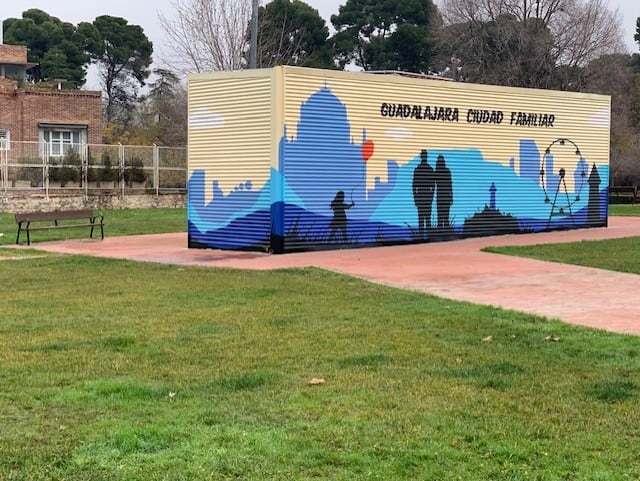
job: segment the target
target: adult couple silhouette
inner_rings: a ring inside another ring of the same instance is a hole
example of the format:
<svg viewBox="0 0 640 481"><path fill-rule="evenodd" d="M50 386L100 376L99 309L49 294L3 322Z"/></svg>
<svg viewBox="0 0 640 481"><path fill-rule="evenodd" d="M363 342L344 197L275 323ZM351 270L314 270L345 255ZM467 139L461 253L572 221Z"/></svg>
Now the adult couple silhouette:
<svg viewBox="0 0 640 481"><path fill-rule="evenodd" d="M428 235L431 228L432 207L434 198L436 198L437 220L437 228L441 233L450 227L449 219L450 209L453 202L453 193L451 171L447 168L444 156L440 155L437 157L435 171L428 163L428 150L422 150L420 154L421 159L419 165L415 168L413 176L412 189L414 201L418 214L418 234L421 240ZM347 218L346 211L356 205L353 201L349 203L345 202L345 194L342 190L337 192L330 206L333 213L333 218L330 224L329 242L340 241L344 243L348 243L347 232Z"/></svg>
<svg viewBox="0 0 640 481"><path fill-rule="evenodd" d="M424 148L420 154L420 162L414 171L412 187L413 196L418 215L418 237L423 240L431 228L432 207L434 196L436 197L437 219L437 229L441 231L447 229L450 225L449 220L450 208L453 202L453 193L451 172L446 165L444 155L438 155L436 162L435 170L428 164L428 151Z"/></svg>

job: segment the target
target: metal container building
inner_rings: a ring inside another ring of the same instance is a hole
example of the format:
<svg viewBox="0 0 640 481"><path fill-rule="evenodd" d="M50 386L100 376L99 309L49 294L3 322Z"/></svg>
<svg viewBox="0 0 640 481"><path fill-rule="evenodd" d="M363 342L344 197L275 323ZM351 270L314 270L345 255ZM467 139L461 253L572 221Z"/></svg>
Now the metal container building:
<svg viewBox="0 0 640 481"><path fill-rule="evenodd" d="M284 252L446 240L476 236L602 226L607 226L610 126L610 97L601 95L460 83L433 79L288 67L195 75L189 77L189 132L188 231L189 247Z"/></svg>

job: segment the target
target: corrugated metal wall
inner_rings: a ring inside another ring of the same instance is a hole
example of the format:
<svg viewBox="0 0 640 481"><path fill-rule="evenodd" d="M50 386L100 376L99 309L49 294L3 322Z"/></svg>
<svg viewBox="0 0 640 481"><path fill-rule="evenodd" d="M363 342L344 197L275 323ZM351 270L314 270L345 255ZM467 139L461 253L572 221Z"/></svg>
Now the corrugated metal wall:
<svg viewBox="0 0 640 481"><path fill-rule="evenodd" d="M608 96L466 84L429 79L284 67L268 70L192 76L189 82L189 240L192 247L269 250L277 252L447 240L473 236L599 226L606 226L609 152L610 100Z"/></svg>
<svg viewBox="0 0 640 481"><path fill-rule="evenodd" d="M193 247L270 250L271 208L270 168L275 152L272 141L275 129L272 119L274 108L272 72L267 71L193 75L189 80L189 176L188 195L189 245Z"/></svg>
<svg viewBox="0 0 640 481"><path fill-rule="evenodd" d="M285 74L285 123L288 131L284 144L283 174L288 187L285 212L286 250L312 249L455 239L462 237L580 227L606 224L609 140L609 98L605 96L455 83L430 79L298 69L286 69ZM590 194L589 177L601 179ZM425 152L427 166L416 170ZM590 174L597 163L595 177Z"/></svg>

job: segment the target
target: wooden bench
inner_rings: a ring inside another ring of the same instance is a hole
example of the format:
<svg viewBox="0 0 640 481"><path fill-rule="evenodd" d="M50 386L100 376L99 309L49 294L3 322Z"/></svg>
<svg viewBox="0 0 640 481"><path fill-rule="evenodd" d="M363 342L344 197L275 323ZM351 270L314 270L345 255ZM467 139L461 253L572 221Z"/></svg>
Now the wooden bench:
<svg viewBox="0 0 640 481"><path fill-rule="evenodd" d="M636 186L613 186L609 188L609 192L610 200L613 201L618 202L622 199L630 199L631 203L634 204L638 202L638 190Z"/></svg>
<svg viewBox="0 0 640 481"><path fill-rule="evenodd" d="M26 232L27 238L27 245L30 245L30 232L37 230L45 230L69 228L83 228L90 227L90 238L93 238L94 228L99 227L100 229L101 239L104 239L103 215L96 215L91 209L84 209L82 210L73 210L46 212L39 212L21 213L15 214L15 218L18 225L16 244L19 244L21 232ZM82 222L72 222L59 224L59 221L84 221ZM46 225L41 225L45 222L50 222Z"/></svg>

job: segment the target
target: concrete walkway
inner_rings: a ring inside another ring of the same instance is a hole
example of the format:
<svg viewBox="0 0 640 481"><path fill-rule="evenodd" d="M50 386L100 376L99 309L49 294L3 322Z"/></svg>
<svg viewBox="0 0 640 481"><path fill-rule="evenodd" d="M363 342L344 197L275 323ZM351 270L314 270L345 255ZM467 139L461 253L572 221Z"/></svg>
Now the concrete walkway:
<svg viewBox="0 0 640 481"><path fill-rule="evenodd" d="M438 243L273 255L231 251L188 249L186 233L104 238L104 241L80 240L35 244L35 248L51 252L86 255L163 263L262 270L314 266L359 277L374 282L428 293L452 299L513 309L581 325L623 333L640 335L640 276L481 252L482 248L488 246L526 245L640 236L640 217L609 217L609 227L602 228L480 238Z"/></svg>

